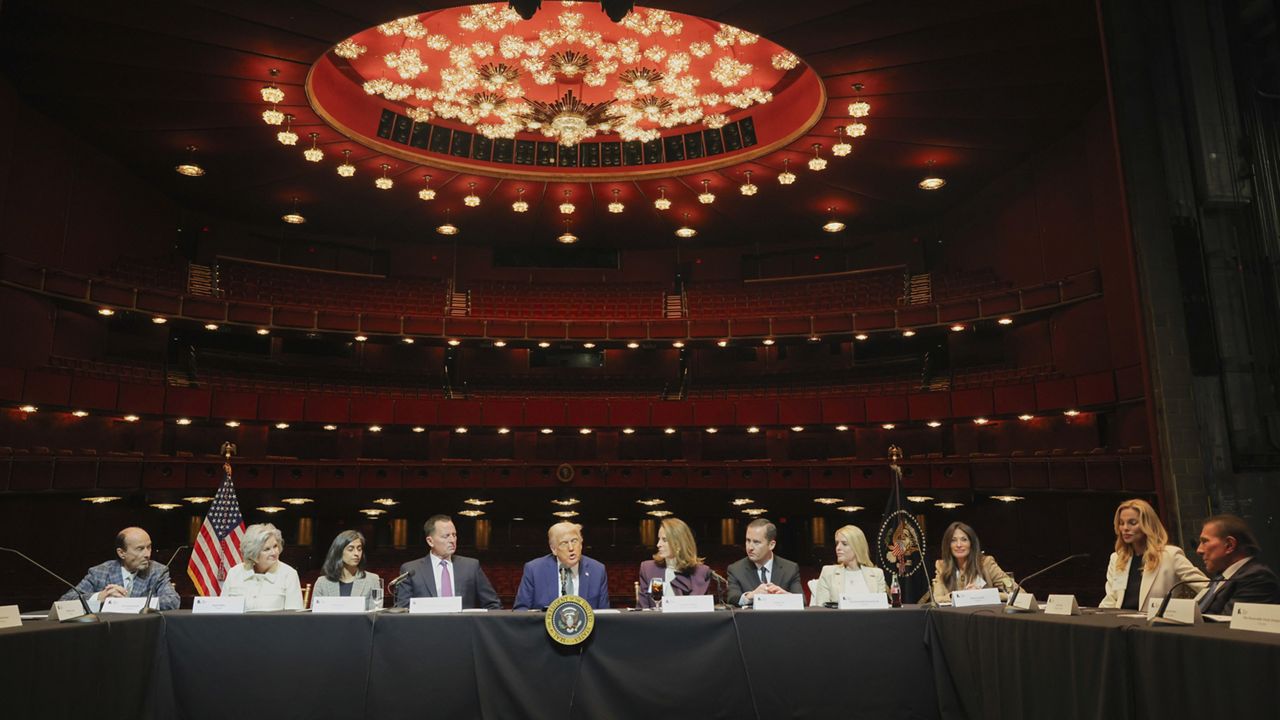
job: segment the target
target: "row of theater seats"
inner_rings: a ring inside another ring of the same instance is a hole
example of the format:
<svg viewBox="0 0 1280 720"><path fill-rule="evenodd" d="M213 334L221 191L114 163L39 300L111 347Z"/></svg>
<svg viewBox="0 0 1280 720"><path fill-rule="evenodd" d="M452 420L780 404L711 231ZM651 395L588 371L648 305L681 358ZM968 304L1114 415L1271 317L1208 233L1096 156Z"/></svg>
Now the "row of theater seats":
<svg viewBox="0 0 1280 720"><path fill-rule="evenodd" d="M354 308L375 312L430 314L442 313L446 305L447 282L443 279L418 277L372 277L270 267L244 263L221 262L218 269L219 285L227 299L266 304L349 309Z"/></svg>
<svg viewBox="0 0 1280 720"><path fill-rule="evenodd" d="M892 269L831 278L744 283L736 282L688 283L686 293L689 317L696 318L826 313L844 309L888 307L896 305L904 290L904 273L900 270Z"/></svg>
<svg viewBox="0 0 1280 720"><path fill-rule="evenodd" d="M474 281L467 284L470 295L471 316L486 318L515 319L559 318L568 319L657 319L663 317L664 286L656 283L622 283L564 284L512 283Z"/></svg>
<svg viewBox="0 0 1280 720"><path fill-rule="evenodd" d="M1011 284L1000 279L991 268L984 268L979 270L936 273L932 275L932 293L934 301L942 301L991 293L1009 288Z"/></svg>
<svg viewBox="0 0 1280 720"><path fill-rule="evenodd" d="M1144 446L1136 445L1118 448L1102 447L1068 449L1064 448L1017 449L1006 452L973 452L961 455L953 455L936 452L909 454L906 460L1009 459L1083 457L1127 455L1145 455L1149 450ZM139 450L101 450L97 448L60 448L45 446L20 447L0 446L0 459L36 457L56 457L158 459L175 458L181 460L203 459L220 462L221 456L214 454L198 454L180 450L173 453L149 453ZM313 458L269 454L258 457L247 455L241 456L240 460L264 460L268 462L313 461ZM869 458L853 455L827 458L826 462L860 462L888 460L882 457ZM380 463L393 462L380 458L357 458L353 460L344 459L339 462ZM726 460L727 465L738 463L759 463L760 459ZM445 458L442 462L456 461L461 458ZM406 460L402 462L427 462L416 460Z"/></svg>
<svg viewBox="0 0 1280 720"><path fill-rule="evenodd" d="M964 389L1026 383L1055 378L1058 374L1051 365L1037 365L1020 368L996 368L958 369L948 375L936 375L926 381L918 370L886 374L856 369L834 370L790 374L742 375L728 378L698 377L689 385L689 398L722 398L807 396L817 394L868 395L903 395L939 388Z"/></svg>

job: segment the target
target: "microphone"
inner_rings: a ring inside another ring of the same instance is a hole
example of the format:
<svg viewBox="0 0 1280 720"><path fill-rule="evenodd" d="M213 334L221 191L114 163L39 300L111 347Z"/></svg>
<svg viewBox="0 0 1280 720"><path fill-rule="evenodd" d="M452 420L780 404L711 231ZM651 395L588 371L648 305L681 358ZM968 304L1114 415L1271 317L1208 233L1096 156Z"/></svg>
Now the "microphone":
<svg viewBox="0 0 1280 720"><path fill-rule="evenodd" d="M79 588L51 570L23 553L15 549L6 547L0 547L0 551L6 551L17 555L29 562L61 582L75 592L85 612L85 618L84 622L93 622L98 620L97 614L92 612L89 607L85 595Z"/></svg>
<svg viewBox="0 0 1280 720"><path fill-rule="evenodd" d="M150 606L151 600L155 593L156 589L154 584L148 591L145 597L141 614L149 614L159 611L152 610ZM179 552L190 547L186 545L181 545L175 549L168 562L163 565L166 574L170 573L169 569Z"/></svg>
<svg viewBox="0 0 1280 720"><path fill-rule="evenodd" d="M927 557L926 558L923 546L920 550L921 566L924 572L928 588L929 606L933 608L940 608L933 590L933 580L929 573Z"/></svg>
<svg viewBox="0 0 1280 720"><path fill-rule="evenodd" d="M414 571L410 569L391 580L388 584L388 589L392 590L400 583L409 577L414 576Z"/></svg>
<svg viewBox="0 0 1280 720"><path fill-rule="evenodd" d="M708 569L711 576L718 586L716 595L719 607L727 607L728 580L718 573L708 565Z"/></svg>
<svg viewBox="0 0 1280 720"><path fill-rule="evenodd" d="M1007 611L1012 612L1013 604L1022 587L1022 584L1055 568L1072 560L1090 557L1088 553L1078 553L1069 556L1050 565L1028 576L1021 582L1015 582L1015 586L1006 606Z"/></svg>
<svg viewBox="0 0 1280 720"><path fill-rule="evenodd" d="M1163 618L1175 590L1182 586L1197 583L1213 583L1214 579L1202 580L1191 579L1179 582L1172 586L1163 598L1160 606L1150 622L1154 622ZM1217 587L1215 592L1227 583L1235 582L1236 577L1230 578L1219 578Z"/></svg>

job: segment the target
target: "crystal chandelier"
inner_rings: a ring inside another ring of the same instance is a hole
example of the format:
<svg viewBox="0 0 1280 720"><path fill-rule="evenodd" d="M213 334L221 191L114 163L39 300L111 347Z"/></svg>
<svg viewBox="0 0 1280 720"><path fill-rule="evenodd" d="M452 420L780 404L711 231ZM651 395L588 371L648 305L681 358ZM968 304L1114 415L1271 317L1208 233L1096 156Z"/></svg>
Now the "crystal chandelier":
<svg viewBox="0 0 1280 720"><path fill-rule="evenodd" d="M418 197L424 201L430 201L435 199L436 195L436 191L428 186L432 177L432 175L423 175L424 185L418 192Z"/></svg>
<svg viewBox="0 0 1280 720"><path fill-rule="evenodd" d="M613 201L608 204L607 208L610 213L619 214L624 211L624 205L619 200L619 190L615 187L612 191L613 197Z"/></svg>
<svg viewBox="0 0 1280 720"><path fill-rule="evenodd" d="M789 158L783 158L784 170L777 177L778 182L783 185L792 185L796 180L796 176L789 171Z"/></svg>
<svg viewBox="0 0 1280 720"><path fill-rule="evenodd" d="M288 224L300 225L305 223L306 221L305 217L298 212L298 199L295 195L292 199L292 204L293 206L291 211L281 216L281 220Z"/></svg>
<svg viewBox="0 0 1280 720"><path fill-rule="evenodd" d="M336 171L340 177L347 178L354 176L356 170L355 166L350 163L350 155L351 151L348 149L344 149L343 152L344 158L344 162L337 167Z"/></svg>
<svg viewBox="0 0 1280 720"><path fill-rule="evenodd" d="M282 124L285 117L284 113L281 112L274 106L270 109L263 111L262 116L263 121L268 125L277 126Z"/></svg>
<svg viewBox="0 0 1280 720"><path fill-rule="evenodd" d="M834 207L828 207L828 212L829 220L821 227L825 232L834 233L839 232L845 229L845 224L834 217Z"/></svg>
<svg viewBox="0 0 1280 720"><path fill-rule="evenodd" d="M317 144L319 132L311 132L309 135L312 141L312 147L304 151L304 156L307 161L312 162L320 162L323 158L324 152L318 148Z"/></svg>
<svg viewBox="0 0 1280 720"><path fill-rule="evenodd" d="M576 243L579 238L570 232L570 227L568 218L565 219L565 232L556 238L561 244L570 245Z"/></svg>
<svg viewBox="0 0 1280 720"><path fill-rule="evenodd" d="M860 101L849 104L848 109L848 114L854 118L862 118L868 116L870 109L869 103Z"/></svg>
<svg viewBox="0 0 1280 720"><path fill-rule="evenodd" d="M832 155L838 157L844 157L849 155L852 150L852 146L848 141L845 135L845 129L843 125L837 128L838 141L832 147Z"/></svg>
<svg viewBox="0 0 1280 720"><path fill-rule="evenodd" d="M512 211L519 213L524 213L528 211L529 207L528 203L523 198L525 190L523 186L517 189L518 198L512 205Z"/></svg>
<svg viewBox="0 0 1280 720"><path fill-rule="evenodd" d="M701 204L708 205L714 203L716 197L709 189L709 180L704 179L702 180L703 186L703 192L698 195L698 200Z"/></svg>
<svg viewBox="0 0 1280 720"><path fill-rule="evenodd" d="M925 177L918 183L918 187L923 190L930 191L938 190L946 185L946 180L933 172L935 161L931 159L927 163L927 172Z"/></svg>
<svg viewBox="0 0 1280 720"><path fill-rule="evenodd" d="M814 151L814 157L808 161L808 166L811 171L821 171L825 169L827 165L827 161L820 156L820 150L822 146L818 143L814 143L812 146Z"/></svg>
<svg viewBox="0 0 1280 720"><path fill-rule="evenodd" d="M282 145L291 146L295 145L298 139L298 135L291 131L291 123L294 118L291 114L284 115L285 123L285 129L277 133L277 139Z"/></svg>
<svg viewBox="0 0 1280 720"><path fill-rule="evenodd" d="M188 152L188 157L187 162L179 164L175 167L175 171L180 174L189 177L199 177L205 174L203 167L196 163L194 159L194 154L197 149L195 145L189 145L185 148Z"/></svg>
<svg viewBox="0 0 1280 720"><path fill-rule="evenodd" d="M476 182L469 182L469 193L464 197L463 202L465 206L473 208L479 206L481 202L481 198L475 194Z"/></svg>
<svg viewBox="0 0 1280 720"><path fill-rule="evenodd" d="M657 210L664 211L670 209L671 205L671 201L665 197L665 187L659 186L660 197L654 200L654 206Z"/></svg>
<svg viewBox="0 0 1280 720"><path fill-rule="evenodd" d="M751 181L752 171L749 169L744 171L746 178L746 182L739 187L740 193L745 196L754 196L758 191L758 187Z"/></svg>
<svg viewBox="0 0 1280 720"><path fill-rule="evenodd" d="M569 200L570 196L570 190L564 190L564 200L559 206L560 213L567 215L572 214L576 209L574 204Z"/></svg>
<svg viewBox="0 0 1280 720"><path fill-rule="evenodd" d="M687 211L684 215L684 222L675 232L676 236L682 239L687 239L695 237L698 233L695 229L688 225L688 215Z"/></svg>
<svg viewBox="0 0 1280 720"><path fill-rule="evenodd" d="M393 187L394 182L387 174L391 164L386 163L382 163L381 166L383 173L381 177L375 179L375 188L382 190L389 190Z"/></svg>
<svg viewBox="0 0 1280 720"><path fill-rule="evenodd" d="M459 232L458 228L449 221L449 210L445 209L445 222L436 228L437 233L442 235L449 236L455 235Z"/></svg>
<svg viewBox="0 0 1280 720"><path fill-rule="evenodd" d="M272 79L269 84L261 88L260 94L264 102L276 105L284 101L285 95L283 91L275 85L274 80L278 75L279 71L277 68L270 68L269 73Z"/></svg>

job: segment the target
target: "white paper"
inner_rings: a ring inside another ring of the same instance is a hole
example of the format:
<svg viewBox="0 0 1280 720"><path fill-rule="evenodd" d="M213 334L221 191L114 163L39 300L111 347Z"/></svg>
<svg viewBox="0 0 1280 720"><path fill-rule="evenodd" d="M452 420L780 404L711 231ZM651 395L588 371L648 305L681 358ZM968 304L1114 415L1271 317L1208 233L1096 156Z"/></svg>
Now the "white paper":
<svg viewBox="0 0 1280 720"><path fill-rule="evenodd" d="M331 596L312 597L311 609L313 613L322 614L344 614L363 613L367 611L368 607L367 599L362 596L335 597Z"/></svg>
<svg viewBox="0 0 1280 720"><path fill-rule="evenodd" d="M853 593L840 596L838 606L840 610L886 609L890 607L887 596L883 593Z"/></svg>
<svg viewBox="0 0 1280 720"><path fill-rule="evenodd" d="M615 608L606 608L602 609L597 609L593 610L594 615L611 614L620 614L622 610Z"/></svg>
<svg viewBox="0 0 1280 720"><path fill-rule="evenodd" d="M22 624L19 608L17 605L0 606L0 629L15 627L20 627Z"/></svg>
<svg viewBox="0 0 1280 720"><path fill-rule="evenodd" d="M953 606L958 608L964 607L1002 604L997 588L984 588L975 590L961 590L952 592L950 597Z"/></svg>
<svg viewBox="0 0 1280 720"><path fill-rule="evenodd" d="M462 612L461 596L451 597L427 597L411 598L409 610L410 614L437 614L458 613Z"/></svg>
<svg viewBox="0 0 1280 720"><path fill-rule="evenodd" d="M1073 594L1052 594L1048 596L1045 609L1045 613L1051 615L1064 615L1068 616L1081 614L1079 608L1076 598Z"/></svg>
<svg viewBox="0 0 1280 720"><path fill-rule="evenodd" d="M689 613L714 612L714 598L709 595L690 595L688 596L679 596L663 597L661 611L664 613Z"/></svg>
<svg viewBox="0 0 1280 720"><path fill-rule="evenodd" d="M206 597L198 596L193 599L192 614L243 614L245 610L245 600L244 596L226 597Z"/></svg>
<svg viewBox="0 0 1280 720"><path fill-rule="evenodd" d="M130 614L140 614L144 608L145 597L113 597L108 599L103 603L100 613ZM159 610L159 598L152 596L150 603L151 609Z"/></svg>
<svg viewBox="0 0 1280 720"><path fill-rule="evenodd" d="M757 610L803 610L803 595L798 593L772 594L753 594L753 607Z"/></svg>
<svg viewBox="0 0 1280 720"><path fill-rule="evenodd" d="M1280 633L1280 605L1255 603L1235 602L1229 628L1235 630L1247 630L1271 633Z"/></svg>

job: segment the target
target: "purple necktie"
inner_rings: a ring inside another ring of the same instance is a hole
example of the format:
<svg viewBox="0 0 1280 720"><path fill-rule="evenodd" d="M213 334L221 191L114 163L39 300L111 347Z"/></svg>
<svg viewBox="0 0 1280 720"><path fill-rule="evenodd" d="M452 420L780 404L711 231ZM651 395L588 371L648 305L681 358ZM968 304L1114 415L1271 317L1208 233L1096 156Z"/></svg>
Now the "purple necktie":
<svg viewBox="0 0 1280 720"><path fill-rule="evenodd" d="M447 561L441 559L440 563L441 569L441 588L440 597L453 597L453 590L450 576Z"/></svg>

